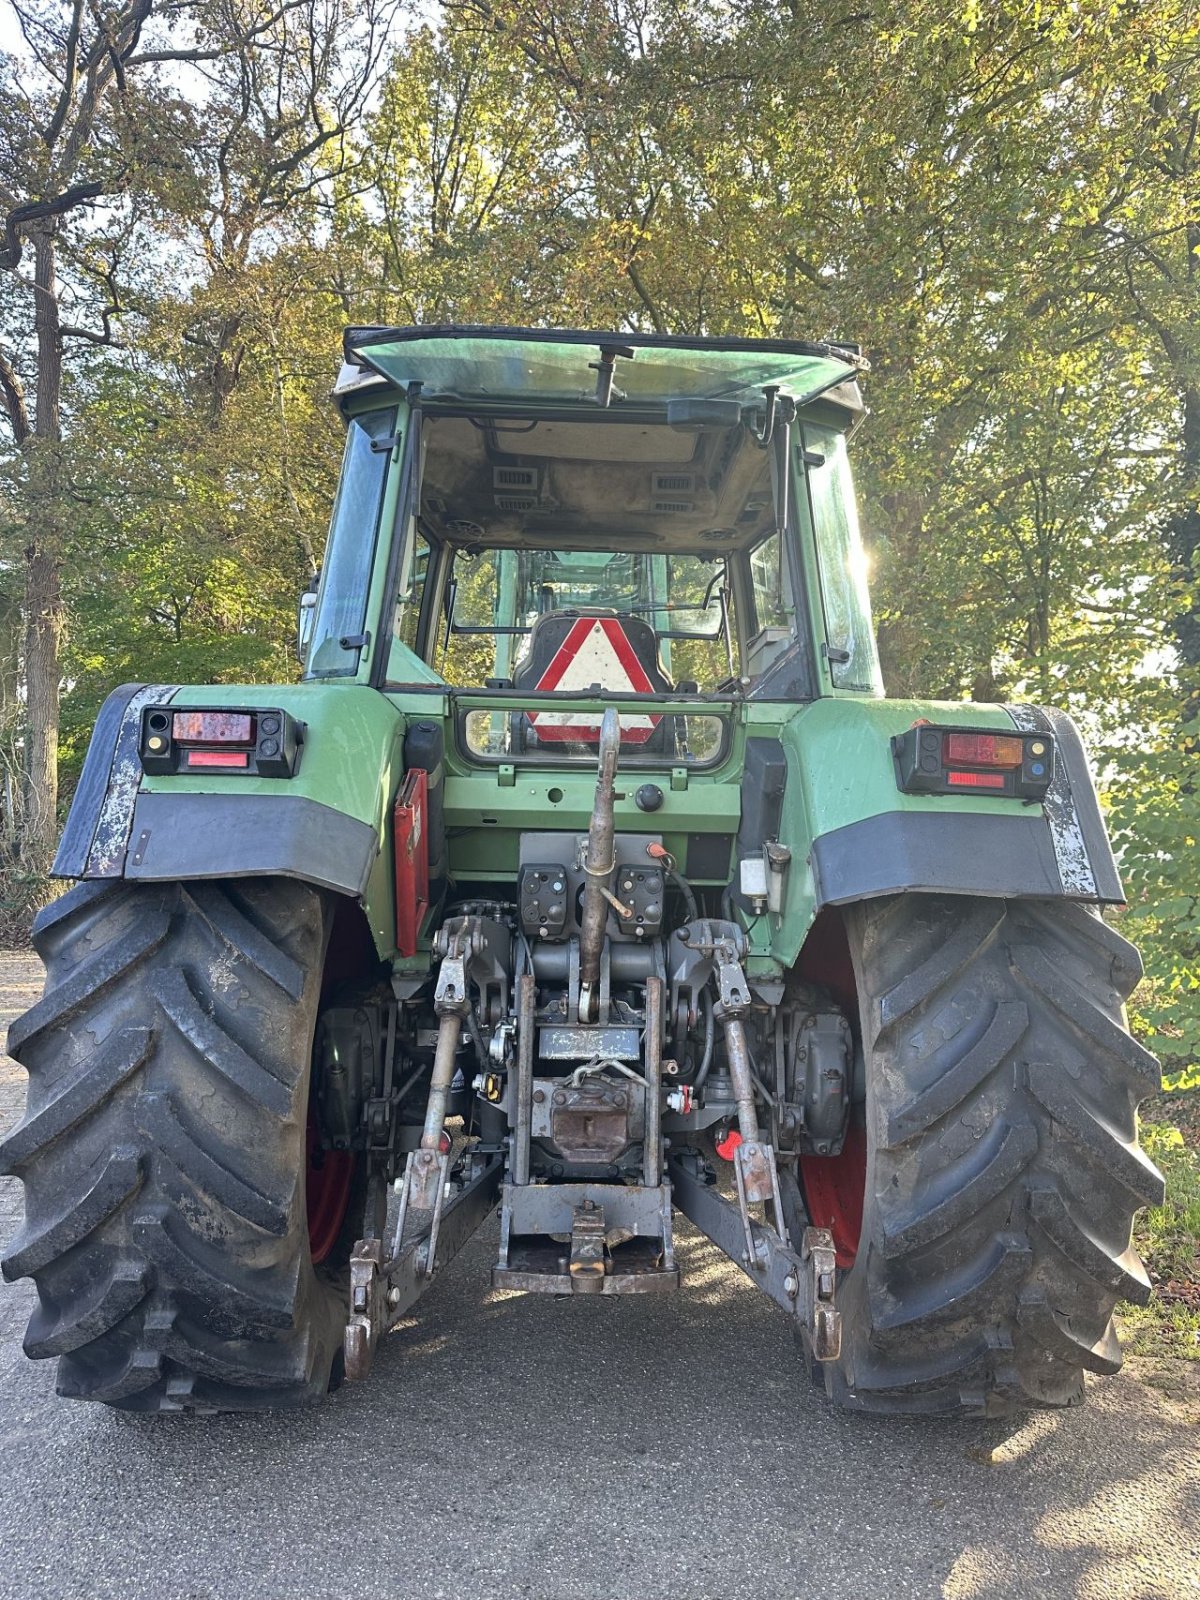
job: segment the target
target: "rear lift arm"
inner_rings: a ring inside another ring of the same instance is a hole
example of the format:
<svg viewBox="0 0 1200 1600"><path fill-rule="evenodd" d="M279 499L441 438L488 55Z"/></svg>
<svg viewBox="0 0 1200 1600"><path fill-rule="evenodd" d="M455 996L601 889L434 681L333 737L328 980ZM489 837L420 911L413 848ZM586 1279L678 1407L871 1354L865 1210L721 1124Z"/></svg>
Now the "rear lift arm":
<svg viewBox="0 0 1200 1600"><path fill-rule="evenodd" d="M839 1357L841 1344L841 1317L835 1303L836 1267L833 1241L829 1231L806 1226L797 1253L780 1231L752 1217L718 1192L702 1159L691 1151L669 1157L668 1166L674 1204L720 1249L740 1266L755 1285L795 1320L814 1360L829 1361Z"/></svg>

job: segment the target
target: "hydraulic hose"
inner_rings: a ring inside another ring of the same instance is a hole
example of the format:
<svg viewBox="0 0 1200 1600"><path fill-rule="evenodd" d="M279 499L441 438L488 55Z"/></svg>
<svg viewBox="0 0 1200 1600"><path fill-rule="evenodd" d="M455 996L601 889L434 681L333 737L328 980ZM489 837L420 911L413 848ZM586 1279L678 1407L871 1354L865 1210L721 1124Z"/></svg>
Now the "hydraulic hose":
<svg viewBox="0 0 1200 1600"><path fill-rule="evenodd" d="M686 920L690 922L698 919L699 914L695 894L690 884L677 867L664 866L665 874L668 880L673 883L680 893L684 900L686 911Z"/></svg>
<svg viewBox="0 0 1200 1600"><path fill-rule="evenodd" d="M696 897L690 884L679 869L674 857L659 842L653 841L646 846L646 855L661 867L667 880L673 883L684 900L686 912L685 920L689 922L697 920L699 915Z"/></svg>

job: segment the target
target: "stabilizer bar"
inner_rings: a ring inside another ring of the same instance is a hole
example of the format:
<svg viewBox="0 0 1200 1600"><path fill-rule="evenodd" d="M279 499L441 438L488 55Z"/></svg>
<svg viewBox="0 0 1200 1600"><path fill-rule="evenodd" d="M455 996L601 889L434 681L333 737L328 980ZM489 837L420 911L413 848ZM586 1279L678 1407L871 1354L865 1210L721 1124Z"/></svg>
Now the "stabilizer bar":
<svg viewBox="0 0 1200 1600"><path fill-rule="evenodd" d="M668 1166L674 1204L770 1298L797 1321L813 1359L823 1362L838 1359L841 1345L841 1318L835 1303L836 1269L833 1241L827 1230L806 1227L798 1253L788 1246L775 1230L753 1218L744 1219L741 1209L705 1180L702 1165L686 1156L671 1155ZM748 1254L747 1231L754 1256Z"/></svg>

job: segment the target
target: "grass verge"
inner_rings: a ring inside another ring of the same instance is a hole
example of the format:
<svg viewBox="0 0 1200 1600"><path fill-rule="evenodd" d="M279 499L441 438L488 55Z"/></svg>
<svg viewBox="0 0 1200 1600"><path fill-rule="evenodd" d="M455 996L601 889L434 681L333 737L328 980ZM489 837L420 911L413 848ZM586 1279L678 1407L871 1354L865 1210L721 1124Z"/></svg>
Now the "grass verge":
<svg viewBox="0 0 1200 1600"><path fill-rule="evenodd" d="M1134 1243L1145 1262L1155 1294L1146 1308L1124 1303L1120 1309L1122 1342L1128 1354L1200 1360L1200 1089L1158 1096L1144 1108L1141 1137L1144 1148L1163 1172L1167 1184L1164 1204L1140 1212L1135 1224Z"/></svg>

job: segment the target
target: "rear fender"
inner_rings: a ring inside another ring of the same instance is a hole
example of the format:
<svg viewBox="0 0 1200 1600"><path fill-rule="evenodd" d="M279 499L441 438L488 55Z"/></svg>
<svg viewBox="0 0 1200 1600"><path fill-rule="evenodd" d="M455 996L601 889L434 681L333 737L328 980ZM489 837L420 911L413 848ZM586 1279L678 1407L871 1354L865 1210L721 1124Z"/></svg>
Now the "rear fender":
<svg viewBox="0 0 1200 1600"><path fill-rule="evenodd" d="M1004 898L1066 898L1098 905L1124 903L1124 896L1098 804L1086 753L1075 725L1065 713L1033 707L852 699L824 699L804 708L780 730L779 740L788 766L778 838L792 851L781 918L770 917L769 954L785 967L793 965L816 915L824 908L901 892L949 893ZM922 718L941 725L1048 731L1055 736L1057 756L1054 784L1042 805L992 797L908 795L898 788L890 741ZM767 954L761 928L756 947Z"/></svg>
<svg viewBox="0 0 1200 1600"><path fill-rule="evenodd" d="M305 683L282 686L209 686L125 685L112 693L100 711L52 871L58 878L160 881L274 875L298 878L361 901L381 955L395 949L391 806L402 775L403 718L385 697L367 686L351 683ZM176 706L275 707L288 711L303 728L303 746L298 768L291 779L246 775L146 775L137 756L141 715L145 706L170 703Z"/></svg>

